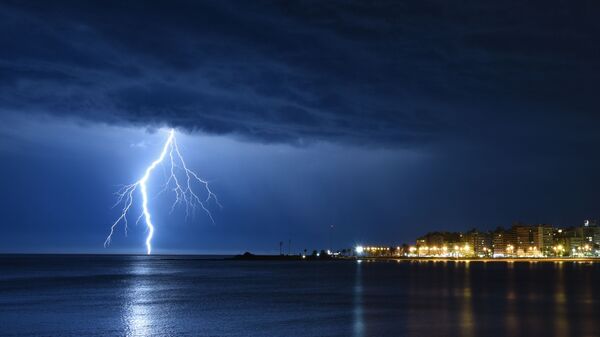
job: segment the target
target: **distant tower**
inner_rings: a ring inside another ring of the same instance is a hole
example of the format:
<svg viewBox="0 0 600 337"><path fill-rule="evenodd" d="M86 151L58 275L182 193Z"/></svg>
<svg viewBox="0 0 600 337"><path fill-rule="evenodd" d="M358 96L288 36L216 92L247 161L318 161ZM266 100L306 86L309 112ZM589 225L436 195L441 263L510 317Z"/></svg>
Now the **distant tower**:
<svg viewBox="0 0 600 337"><path fill-rule="evenodd" d="M332 224L330 225L329 242L329 250L333 252L332 242L333 240L333 235L334 225Z"/></svg>

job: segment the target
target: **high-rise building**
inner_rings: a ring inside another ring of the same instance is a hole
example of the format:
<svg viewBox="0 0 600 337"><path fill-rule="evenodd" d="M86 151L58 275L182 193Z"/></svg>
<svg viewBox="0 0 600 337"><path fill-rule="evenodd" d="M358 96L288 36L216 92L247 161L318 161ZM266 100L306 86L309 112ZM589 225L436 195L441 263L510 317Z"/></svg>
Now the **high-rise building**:
<svg viewBox="0 0 600 337"><path fill-rule="evenodd" d="M527 251L529 247L533 244L533 237L531 227L524 225L519 224L512 227L516 235L516 239L517 243L516 246L516 250L520 252L523 251Z"/></svg>
<svg viewBox="0 0 600 337"><path fill-rule="evenodd" d="M500 226L491 234L492 238L492 250L493 256L500 257L509 257L515 255L517 250L517 241L516 234L513 228L506 230Z"/></svg>
<svg viewBox="0 0 600 337"><path fill-rule="evenodd" d="M504 229L499 227L494 231L493 231L491 235L492 237L492 252L493 256L498 257L506 256L506 248L505 231Z"/></svg>
<svg viewBox="0 0 600 337"><path fill-rule="evenodd" d="M474 229L464 234L465 241L472 249L472 255L479 256L479 257L490 256L493 254L492 239L492 234L487 232L480 232Z"/></svg>
<svg viewBox="0 0 600 337"><path fill-rule="evenodd" d="M534 227L534 232L533 230L534 238L534 242L538 250L542 255L546 256L553 255L554 239L552 226L543 224L541 224Z"/></svg>

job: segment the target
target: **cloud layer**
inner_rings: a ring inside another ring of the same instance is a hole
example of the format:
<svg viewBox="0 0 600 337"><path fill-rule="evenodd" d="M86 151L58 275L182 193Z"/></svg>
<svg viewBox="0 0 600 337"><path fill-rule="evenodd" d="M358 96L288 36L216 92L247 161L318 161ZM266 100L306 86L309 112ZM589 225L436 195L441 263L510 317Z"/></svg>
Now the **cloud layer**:
<svg viewBox="0 0 600 337"><path fill-rule="evenodd" d="M480 137L509 130L515 134L566 127L569 134L598 123L595 84L600 78L600 53L596 39L600 30L595 2L573 4L544 2L541 7L527 3L463 4L454 7L444 2L320 2L221 1L207 2L181 1L148 2L38 2L3 3L0 7L0 110L29 114L41 113L101 122L152 127L165 125L216 134L232 134L257 141L303 143L315 140L403 146L468 135Z"/></svg>

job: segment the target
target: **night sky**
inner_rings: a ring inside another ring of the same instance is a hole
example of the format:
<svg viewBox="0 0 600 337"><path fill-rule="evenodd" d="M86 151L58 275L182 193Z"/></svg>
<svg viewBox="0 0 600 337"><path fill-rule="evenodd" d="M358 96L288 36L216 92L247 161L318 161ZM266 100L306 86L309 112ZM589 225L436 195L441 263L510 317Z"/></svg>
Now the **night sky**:
<svg viewBox="0 0 600 337"><path fill-rule="evenodd" d="M211 206L216 224L200 211L188 219L180 208L169 214L173 195L154 197L160 188L162 173L150 183L153 196L150 202L157 227L154 245L156 253L200 253L277 252L281 241L292 240L292 251L329 247L344 248L363 243L398 245L430 230L490 229L516 221L572 225L600 217L600 6L597 1L373 1L167 1L160 2L2 1L0 9L0 252L59 252L144 253L145 226L131 226L128 237L119 228L109 249L102 244L120 209L112 207L118 185L135 181L160 151L168 127L177 128L179 145L191 168L210 181L224 208Z"/></svg>

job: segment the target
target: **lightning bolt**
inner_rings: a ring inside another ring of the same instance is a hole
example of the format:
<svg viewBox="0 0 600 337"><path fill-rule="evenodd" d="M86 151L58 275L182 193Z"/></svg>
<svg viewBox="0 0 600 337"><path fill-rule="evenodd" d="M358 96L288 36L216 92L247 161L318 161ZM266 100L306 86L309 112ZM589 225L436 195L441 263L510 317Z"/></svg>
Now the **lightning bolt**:
<svg viewBox="0 0 600 337"><path fill-rule="evenodd" d="M144 217L148 232L145 243L147 250L147 254L150 255L152 250L151 242L154 235L155 226L152 222L151 214L148 208L148 202L147 183L156 167L164 161L168 153L168 159L170 164L168 177L163 189L159 194L171 189L175 194L175 200L171 208L172 212L178 204L184 204L186 208L186 219L189 214L190 210L194 211L198 205L205 211L214 224L214 219L210 211L207 206L211 199L220 207L222 207L217 197L210 188L208 181L201 179L198 174L188 168L184 159L178 147L174 129L170 129L168 137L158 158L151 163L146 169L145 173L139 180L132 184L122 186L116 193L117 197L117 201L113 207L122 204L123 206L120 215L111 226L109 234L104 243L105 247L109 246L116 228L120 223L124 224L125 235L127 234L128 226L128 214L134 202L134 192L139 188L142 198L142 212L137 219L136 224ZM193 191L194 184L200 184L205 190L206 198L202 199Z"/></svg>

